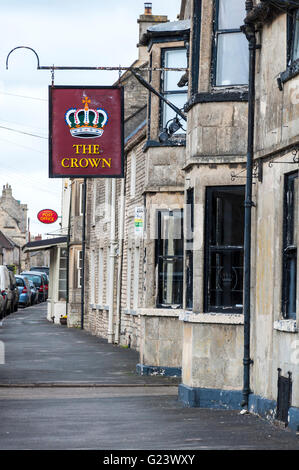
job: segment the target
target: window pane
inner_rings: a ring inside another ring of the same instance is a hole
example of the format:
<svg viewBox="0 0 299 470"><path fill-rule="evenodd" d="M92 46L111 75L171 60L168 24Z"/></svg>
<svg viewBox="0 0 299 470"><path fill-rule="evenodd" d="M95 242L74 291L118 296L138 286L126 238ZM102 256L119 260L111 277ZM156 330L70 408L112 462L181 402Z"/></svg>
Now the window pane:
<svg viewBox="0 0 299 470"><path fill-rule="evenodd" d="M170 212L163 211L159 212L159 216L158 251L158 303L161 305L181 305L183 297L183 212L180 210L168 211Z"/></svg>
<svg viewBox="0 0 299 470"><path fill-rule="evenodd" d="M295 20L294 31L294 36L293 53L293 60L295 60L299 58L299 9L296 14Z"/></svg>
<svg viewBox="0 0 299 470"><path fill-rule="evenodd" d="M183 257L171 260L164 260L162 266L161 272L159 273L161 294L160 298L161 304L172 305L181 305L182 301L183 293Z"/></svg>
<svg viewBox="0 0 299 470"><path fill-rule="evenodd" d="M244 232L244 204L245 192L244 187L233 187L213 188L207 188L207 194L206 217L207 222L206 229L206 240L205 249L206 253L205 276L205 307L207 311L216 311L223 310L224 312L241 311L243 302L243 254Z"/></svg>
<svg viewBox="0 0 299 470"><path fill-rule="evenodd" d="M178 49L174 50L165 51L165 68L187 68L187 60L186 49ZM164 92L167 91L183 90L186 89L187 91L187 85L181 89L177 85L184 72L182 71L166 71L164 74Z"/></svg>
<svg viewBox="0 0 299 470"><path fill-rule="evenodd" d="M161 235L160 233L161 245L160 256L178 256L182 255L183 245L182 220L182 215L180 211L176 211L168 213L161 213Z"/></svg>
<svg viewBox="0 0 299 470"><path fill-rule="evenodd" d="M226 85L240 85L248 83L248 44L245 35L241 33L218 34L217 57L217 72L216 84L217 86Z"/></svg>
<svg viewBox="0 0 299 470"><path fill-rule="evenodd" d="M284 231L283 254L283 284L282 307L283 315L287 318L296 319L296 295L297 273L297 247L298 225L298 212L299 208L298 199L298 172L285 176L284 214Z"/></svg>
<svg viewBox="0 0 299 470"><path fill-rule="evenodd" d="M243 297L243 250L232 251L228 250L226 251L212 252L210 260L210 271L209 275L210 281L210 307L233 308L237 309L242 307Z"/></svg>
<svg viewBox="0 0 299 470"><path fill-rule="evenodd" d="M243 23L243 21L246 15L245 6L245 1L239 0L219 0L219 12L218 25L218 29L236 29L240 27Z"/></svg>
<svg viewBox="0 0 299 470"><path fill-rule="evenodd" d="M297 245L298 235L299 213L299 180L298 175L294 180L294 216L293 235L293 243Z"/></svg>
<svg viewBox="0 0 299 470"><path fill-rule="evenodd" d="M244 189L232 189L224 191L218 190L214 190L212 198L212 212L211 229L210 242L212 246L243 246L244 241L243 238L244 216Z"/></svg>
<svg viewBox="0 0 299 470"><path fill-rule="evenodd" d="M187 100L187 94L183 93L184 94L168 94L164 96L173 104L178 108L181 109L183 108ZM175 111L170 108L167 104L163 102L163 127L165 127L167 122L172 119L175 118L176 114ZM183 129L179 129L175 134L185 134L185 131ZM180 121L185 129L185 127L186 123L184 121L180 120Z"/></svg>
<svg viewBox="0 0 299 470"><path fill-rule="evenodd" d="M286 266L287 296L287 301L286 308L287 318L296 319L296 274L297 257L294 249L294 252L288 256L286 262Z"/></svg>

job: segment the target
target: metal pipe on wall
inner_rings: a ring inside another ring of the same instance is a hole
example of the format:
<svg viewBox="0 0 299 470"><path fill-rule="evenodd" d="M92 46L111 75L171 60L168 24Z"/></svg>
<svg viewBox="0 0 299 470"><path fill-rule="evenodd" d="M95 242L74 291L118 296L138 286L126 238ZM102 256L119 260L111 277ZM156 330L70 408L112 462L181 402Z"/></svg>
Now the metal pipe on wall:
<svg viewBox="0 0 299 470"><path fill-rule="evenodd" d="M84 329L84 310L85 304L84 300L85 290L85 256L86 234L86 189L87 183L86 178L84 178L83 189L83 211L82 232L82 274L81 295L81 329Z"/></svg>
<svg viewBox="0 0 299 470"><path fill-rule="evenodd" d="M256 55L256 37L255 24L247 23L245 19L245 24L242 29L248 41L249 47L249 71L248 94L248 129L247 152L246 175L245 201L244 244L244 341L243 370L243 398L242 405L246 410L248 408L250 389L250 366L253 362L250 356L250 333L251 311L250 305L251 271L251 210L253 205L252 198L252 181L254 149L254 125L255 103L255 77ZM252 2L247 2L247 11L252 10Z"/></svg>
<svg viewBox="0 0 299 470"><path fill-rule="evenodd" d="M109 268L109 305L108 328L108 343L113 343L113 328L114 306L114 274L116 251L117 243L115 239L116 227L116 181L114 177L111 181L111 213L110 238L110 245Z"/></svg>
<svg viewBox="0 0 299 470"><path fill-rule="evenodd" d="M118 263L117 286L117 292L116 315L116 325L114 342L118 345L120 338L120 334L121 312L121 298L122 276L123 253L124 233L124 226L125 218L124 220L125 200L125 179L121 179L121 195L120 206L119 223L120 231L118 239L119 239L119 247L120 247L118 255Z"/></svg>

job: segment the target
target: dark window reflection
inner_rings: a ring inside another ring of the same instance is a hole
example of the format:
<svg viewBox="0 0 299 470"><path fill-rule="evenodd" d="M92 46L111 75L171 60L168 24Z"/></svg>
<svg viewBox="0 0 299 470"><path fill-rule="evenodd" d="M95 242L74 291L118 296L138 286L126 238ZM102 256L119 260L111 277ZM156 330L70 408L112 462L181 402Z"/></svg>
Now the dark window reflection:
<svg viewBox="0 0 299 470"><path fill-rule="evenodd" d="M244 232L244 187L236 186L235 187L207 188L206 211L206 231L205 254L205 307L206 311L216 311L237 312L242 311L243 303L243 254Z"/></svg>
<svg viewBox="0 0 299 470"><path fill-rule="evenodd" d="M159 306L181 306L183 298L183 210L175 210L173 211L158 211L158 228L157 251L158 286L158 300L157 302Z"/></svg>

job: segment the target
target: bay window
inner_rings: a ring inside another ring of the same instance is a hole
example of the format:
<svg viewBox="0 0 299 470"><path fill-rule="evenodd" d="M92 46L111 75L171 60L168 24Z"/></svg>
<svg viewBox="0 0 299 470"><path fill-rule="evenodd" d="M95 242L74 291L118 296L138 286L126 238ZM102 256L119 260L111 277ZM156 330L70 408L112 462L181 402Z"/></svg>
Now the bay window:
<svg viewBox="0 0 299 470"><path fill-rule="evenodd" d="M245 7L245 2L238 0L216 0L215 8L214 29L214 77L213 84L217 86L244 85L248 84L248 43L245 35L241 32L240 27L243 23L246 14Z"/></svg>

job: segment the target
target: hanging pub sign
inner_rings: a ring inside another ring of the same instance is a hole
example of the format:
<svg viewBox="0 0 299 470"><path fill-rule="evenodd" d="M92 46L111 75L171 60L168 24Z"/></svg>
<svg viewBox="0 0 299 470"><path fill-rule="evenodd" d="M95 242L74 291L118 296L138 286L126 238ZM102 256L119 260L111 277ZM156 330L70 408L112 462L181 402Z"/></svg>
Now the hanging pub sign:
<svg viewBox="0 0 299 470"><path fill-rule="evenodd" d="M53 210L49 209L44 209L40 211L39 210L37 217L40 222L47 224L51 224L56 222L58 218L58 214Z"/></svg>
<svg viewBox="0 0 299 470"><path fill-rule="evenodd" d="M49 86L49 177L71 177L75 178L88 177L96 178L101 177L123 177L123 108L123 87L93 87Z"/></svg>

